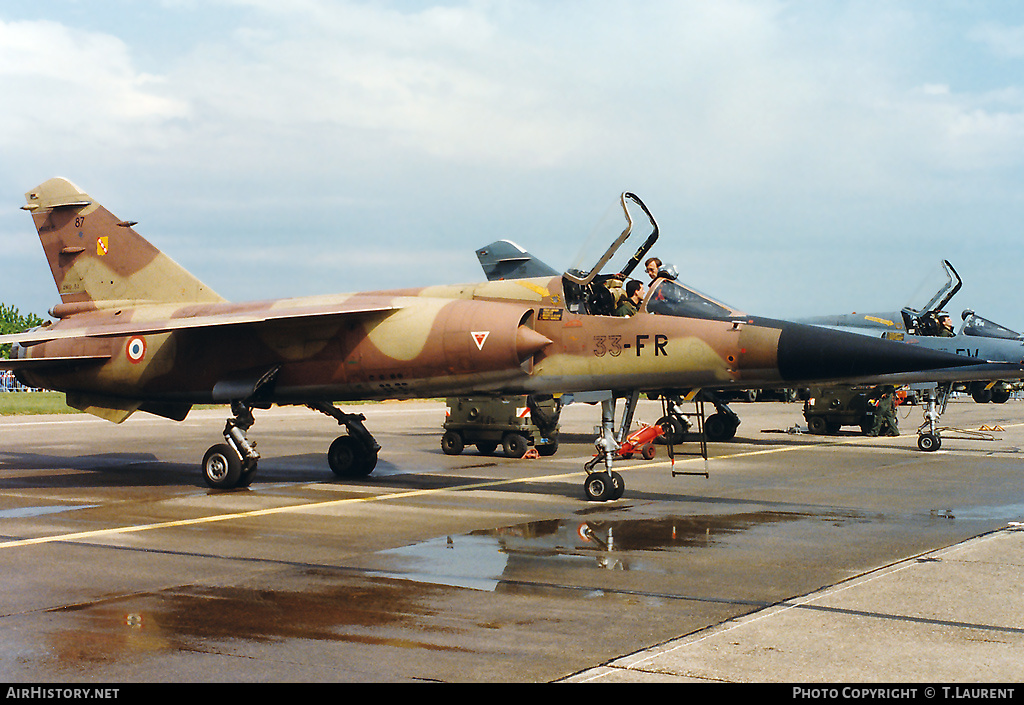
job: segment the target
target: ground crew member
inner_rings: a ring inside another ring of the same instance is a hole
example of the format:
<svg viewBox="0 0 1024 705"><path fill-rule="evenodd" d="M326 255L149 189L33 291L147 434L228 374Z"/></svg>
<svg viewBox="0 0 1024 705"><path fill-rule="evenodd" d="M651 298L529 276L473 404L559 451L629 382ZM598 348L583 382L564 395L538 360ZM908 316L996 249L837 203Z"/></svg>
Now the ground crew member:
<svg viewBox="0 0 1024 705"><path fill-rule="evenodd" d="M876 403L873 427L867 436L898 436L899 432L897 422L895 389L891 386L887 386L882 389L882 394Z"/></svg>
<svg viewBox="0 0 1024 705"><path fill-rule="evenodd" d="M630 280L625 287L626 295L622 300L616 310L614 315L628 317L636 314L642 301L643 295L642 286L640 282L636 280Z"/></svg>
<svg viewBox="0 0 1024 705"><path fill-rule="evenodd" d="M645 268L652 282L658 277L662 262L658 257L650 257L645 262Z"/></svg>

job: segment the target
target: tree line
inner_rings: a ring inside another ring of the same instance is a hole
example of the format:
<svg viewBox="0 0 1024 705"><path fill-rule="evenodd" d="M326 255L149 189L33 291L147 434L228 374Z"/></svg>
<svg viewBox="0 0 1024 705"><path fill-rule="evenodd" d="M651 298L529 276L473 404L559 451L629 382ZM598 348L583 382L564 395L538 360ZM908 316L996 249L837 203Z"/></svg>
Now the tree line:
<svg viewBox="0 0 1024 705"><path fill-rule="evenodd" d="M18 308L0 302L0 335L19 333L41 324L45 321L38 315L31 313L24 315L20 314ZM9 343L0 345L0 358L9 358L12 345Z"/></svg>

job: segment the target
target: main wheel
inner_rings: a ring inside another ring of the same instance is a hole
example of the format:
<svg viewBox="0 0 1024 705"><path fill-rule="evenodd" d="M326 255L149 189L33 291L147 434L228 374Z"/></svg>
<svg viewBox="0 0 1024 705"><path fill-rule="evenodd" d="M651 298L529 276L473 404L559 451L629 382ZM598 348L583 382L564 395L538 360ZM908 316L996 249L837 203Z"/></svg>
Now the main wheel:
<svg viewBox="0 0 1024 705"><path fill-rule="evenodd" d="M556 452L558 448L558 438L552 438L550 443L538 445L536 447L539 455L546 457L553 456Z"/></svg>
<svg viewBox="0 0 1024 705"><path fill-rule="evenodd" d="M210 488L221 489L235 488L238 484L242 473L242 464L241 459L233 448L225 443L213 445L206 453L203 460L202 470L204 479Z"/></svg>
<svg viewBox="0 0 1024 705"><path fill-rule="evenodd" d="M525 454L528 448L528 442L526 438L519 434L515 433L507 433L503 439L503 448L506 456L512 458L522 458Z"/></svg>
<svg viewBox="0 0 1024 705"><path fill-rule="evenodd" d="M613 480L607 473L602 472L589 474L584 483L584 489L585 495L588 501L605 501L610 498L614 491Z"/></svg>
<svg viewBox="0 0 1024 705"><path fill-rule="evenodd" d="M677 445L683 443L685 437L686 431L682 420L675 416L671 415L667 415L658 420L657 424L663 428L664 436L659 436L655 439L655 443Z"/></svg>
<svg viewBox="0 0 1024 705"><path fill-rule="evenodd" d="M351 436L339 436L330 446L327 456L329 465L334 474L340 477L359 477L369 475L375 467L377 460L377 452L366 449L357 439Z"/></svg>
<svg viewBox="0 0 1024 705"><path fill-rule="evenodd" d="M464 448L464 441L461 435L457 431L449 430L443 434L441 441L441 447L443 452L447 455L456 455L461 454Z"/></svg>
<svg viewBox="0 0 1024 705"><path fill-rule="evenodd" d="M920 450L930 452L938 450L941 446L941 440L939 436L934 434L926 433L920 435L918 439L918 446Z"/></svg>
<svg viewBox="0 0 1024 705"><path fill-rule="evenodd" d="M716 413L709 417L704 424L704 430L708 439L714 441L724 441L732 439L735 435L737 428L737 424L724 414L720 413Z"/></svg>
<svg viewBox="0 0 1024 705"><path fill-rule="evenodd" d="M252 464L242 470L239 480L236 487L243 488L249 487L256 475L257 465L255 461Z"/></svg>

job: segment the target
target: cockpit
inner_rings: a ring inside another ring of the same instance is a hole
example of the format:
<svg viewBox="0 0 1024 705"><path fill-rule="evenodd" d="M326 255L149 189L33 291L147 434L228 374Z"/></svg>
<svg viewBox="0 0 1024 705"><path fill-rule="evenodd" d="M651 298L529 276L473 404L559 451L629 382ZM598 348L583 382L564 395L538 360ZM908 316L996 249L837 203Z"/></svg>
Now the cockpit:
<svg viewBox="0 0 1024 705"><path fill-rule="evenodd" d="M943 260L942 264L946 280L939 288L936 294L920 309L915 309L908 306L901 309L905 327L908 333L921 336L933 336L952 335L952 332L947 333L946 328L941 319L949 317L941 310L962 287L962 281L957 273L948 260Z"/></svg>
<svg viewBox="0 0 1024 705"><path fill-rule="evenodd" d="M614 316L625 293L631 274L644 259L657 241L659 233L657 224L649 210L635 194L624 192L618 203L591 237L574 264L562 276L567 310L580 314ZM645 297L638 308L653 314L710 319L729 319L739 312L676 281L677 271L673 266L662 266L658 277L649 283L643 282ZM631 249L640 240L636 250L619 265L616 256ZM585 264L593 260L595 252L602 252L594 265ZM611 244L605 250L601 249L609 239L610 230ZM620 232L622 216L627 222Z"/></svg>
<svg viewBox="0 0 1024 705"><path fill-rule="evenodd" d="M971 309L964 310L961 316L964 322L962 329L963 334L971 336L1013 340L1024 340L1024 336L1012 330L985 318L977 316Z"/></svg>
<svg viewBox="0 0 1024 705"><path fill-rule="evenodd" d="M948 314L941 310L961 288L962 282L956 271L946 259L942 263L947 280L921 310L905 307L902 312L907 332L921 336L953 336ZM960 331L963 335L1011 340L1024 340L1024 336L1013 330L977 315L970 309L965 309L960 316L964 322Z"/></svg>

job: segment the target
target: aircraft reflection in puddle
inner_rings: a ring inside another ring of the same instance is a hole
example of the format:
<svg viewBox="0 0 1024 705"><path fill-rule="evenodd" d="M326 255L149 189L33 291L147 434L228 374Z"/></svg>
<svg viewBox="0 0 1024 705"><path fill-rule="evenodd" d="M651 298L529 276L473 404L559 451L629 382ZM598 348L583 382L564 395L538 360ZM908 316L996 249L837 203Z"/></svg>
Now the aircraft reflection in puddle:
<svg viewBox="0 0 1024 705"><path fill-rule="evenodd" d="M678 516L618 519L574 518L530 522L496 529L476 531L466 535L442 537L382 552L382 556L398 559L399 569L374 573L388 577L489 591L521 582L516 576L541 574L553 568L594 568L619 571L658 570L650 559L650 553L707 547L725 542L731 536L763 525L814 519L840 520L857 519L853 516L774 511L759 511L732 515Z"/></svg>

